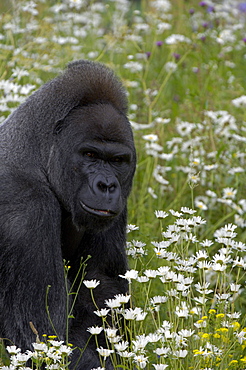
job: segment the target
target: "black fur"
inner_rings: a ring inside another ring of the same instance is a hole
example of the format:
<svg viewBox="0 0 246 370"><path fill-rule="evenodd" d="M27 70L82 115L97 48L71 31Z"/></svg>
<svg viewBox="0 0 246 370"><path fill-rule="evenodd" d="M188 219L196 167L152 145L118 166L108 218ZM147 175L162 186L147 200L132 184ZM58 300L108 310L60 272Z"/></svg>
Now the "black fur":
<svg viewBox="0 0 246 370"><path fill-rule="evenodd" d="M112 71L100 64L81 60L70 64L63 74L47 83L26 100L0 127L0 332L0 336L11 341L23 350L32 349L31 343L35 341L35 336L31 330L29 322L33 324L40 334L54 334L46 310L46 292L49 285L48 304L51 320L60 339L66 340L66 298L63 259L69 260L70 268L68 277L70 285L76 276L82 259L92 256L87 262L86 279L98 279L102 283L94 290L97 305L103 308L105 299L113 298L115 294L127 292L128 287L124 280L117 275L126 273L127 265L125 250L126 204L131 187L136 161L133 138L129 122L126 117L127 107L126 93L121 84ZM86 330L91 325L101 325L101 320L93 312L95 308L91 300L89 290L82 284L73 312L74 318L69 320L69 340L73 345L83 348L89 336ZM93 341L91 340L79 363L78 369L85 370L100 366ZM76 363L79 353L72 355L72 365ZM77 278L76 290L79 286Z"/></svg>

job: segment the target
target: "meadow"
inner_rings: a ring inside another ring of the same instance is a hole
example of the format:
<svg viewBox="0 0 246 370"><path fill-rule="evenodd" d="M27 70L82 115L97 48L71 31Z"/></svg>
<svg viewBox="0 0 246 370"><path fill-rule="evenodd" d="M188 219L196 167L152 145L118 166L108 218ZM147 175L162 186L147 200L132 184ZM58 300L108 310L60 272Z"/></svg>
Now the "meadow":
<svg viewBox="0 0 246 370"><path fill-rule="evenodd" d="M96 312L102 316L102 328L88 328L94 341L98 333L104 329L109 348L97 348L102 366L97 370L104 369L105 359L110 356L116 369L225 370L246 370L246 298L245 281L246 259L246 49L246 2L231 0L220 1L170 0L137 1L117 0L106 1L74 0L47 1L43 0L12 0L0 2L0 124L27 96L44 83L58 74L71 60L88 59L104 63L114 70L127 88L129 100L129 117L134 133L138 157L138 164L128 208L128 234L127 253L129 257L129 270L123 278L129 281L130 291L128 297L117 297L107 302L105 311ZM27 369L25 362L30 358L38 369L44 363L46 369L67 369L71 348L68 341L62 344L58 339L44 336L41 343L35 343L33 351L23 354L13 345L8 348L11 359L10 364L3 353L2 370ZM124 320L129 341L124 340L124 332L107 327L106 315L112 315L113 321ZM131 309L124 308L126 301L130 301ZM93 287L89 287L93 298Z"/></svg>

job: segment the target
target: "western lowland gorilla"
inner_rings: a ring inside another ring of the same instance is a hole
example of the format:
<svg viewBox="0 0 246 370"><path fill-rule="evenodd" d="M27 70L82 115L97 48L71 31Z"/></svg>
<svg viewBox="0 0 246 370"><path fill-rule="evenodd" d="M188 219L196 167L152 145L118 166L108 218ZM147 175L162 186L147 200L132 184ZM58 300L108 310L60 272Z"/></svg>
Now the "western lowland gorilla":
<svg viewBox="0 0 246 370"><path fill-rule="evenodd" d="M69 342L80 348L84 348L89 337L88 327L102 324L101 319L94 314L95 307L90 296L90 291L78 280L81 262L86 260L86 280L95 279L100 281L100 285L94 290L96 304L100 308L105 306L105 300L126 292L128 287L125 279L118 277L127 270L125 239L127 215L127 198L130 192L136 163L136 157L132 132L127 116L127 102L126 93L121 83L111 70L99 63L82 60L70 63L64 73L44 85L19 106L0 127L0 288L0 337L5 338L24 350L31 349L36 337L29 326L31 321L40 335L57 333L59 338L65 341L67 306L67 283L79 290L73 311L73 318L69 319ZM86 370L100 365L94 341L90 340L76 368ZM71 369L76 363L80 352L75 350L71 358ZM66 280L64 274L64 260L69 261L70 269ZM110 363L106 369L113 368Z"/></svg>

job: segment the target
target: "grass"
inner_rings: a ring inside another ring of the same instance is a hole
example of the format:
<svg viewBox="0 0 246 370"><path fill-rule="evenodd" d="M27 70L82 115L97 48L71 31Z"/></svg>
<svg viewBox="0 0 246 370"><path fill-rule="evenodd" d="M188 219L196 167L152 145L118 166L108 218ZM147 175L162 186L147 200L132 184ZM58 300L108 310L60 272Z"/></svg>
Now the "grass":
<svg viewBox="0 0 246 370"><path fill-rule="evenodd" d="M128 222L138 227L129 233L128 252L131 269L138 272L127 277L130 282L132 307L136 307L130 320L126 319L127 312L110 309L111 315L120 315L127 321L132 342L123 352L117 345L121 339L108 335L108 347L113 351L110 355L116 367L115 351L120 353L120 365L126 369L138 368L183 370L220 369L246 369L245 291L246 209L245 143L246 131L245 97L239 107L235 99L244 96L246 88L245 69L246 48L245 21L245 3L235 1L207 2L172 0L132 2L122 1L31 1L13 1L1 4L0 29L0 100L1 122L32 91L54 76L72 60L84 58L102 62L113 68L123 81L129 93L129 118L132 123L138 156L138 166L129 203ZM46 347L39 348L40 363L47 361L47 352L55 343L48 341ZM58 368L65 368L67 352L63 348L58 363ZM164 217L156 217L155 210L165 211ZM194 214L181 207L196 210ZM105 353L101 357L104 366Z"/></svg>

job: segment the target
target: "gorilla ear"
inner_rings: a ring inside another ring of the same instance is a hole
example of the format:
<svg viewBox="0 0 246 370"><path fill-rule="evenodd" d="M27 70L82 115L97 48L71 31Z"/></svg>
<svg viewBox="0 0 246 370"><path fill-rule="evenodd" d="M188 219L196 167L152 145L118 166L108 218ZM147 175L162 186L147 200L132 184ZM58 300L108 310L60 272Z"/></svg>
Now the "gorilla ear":
<svg viewBox="0 0 246 370"><path fill-rule="evenodd" d="M60 119L59 120L55 122L55 126L53 132L54 135L57 135L63 130L64 126L64 120L65 116L64 118Z"/></svg>

